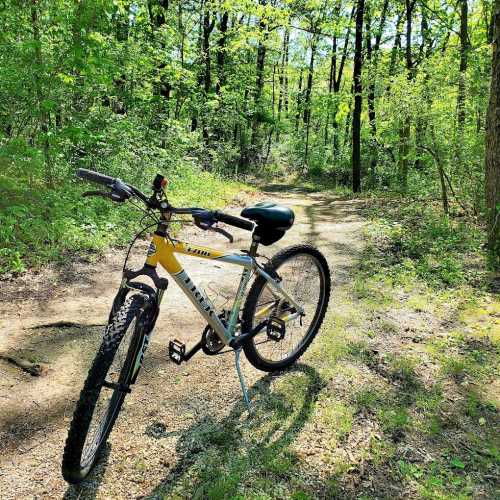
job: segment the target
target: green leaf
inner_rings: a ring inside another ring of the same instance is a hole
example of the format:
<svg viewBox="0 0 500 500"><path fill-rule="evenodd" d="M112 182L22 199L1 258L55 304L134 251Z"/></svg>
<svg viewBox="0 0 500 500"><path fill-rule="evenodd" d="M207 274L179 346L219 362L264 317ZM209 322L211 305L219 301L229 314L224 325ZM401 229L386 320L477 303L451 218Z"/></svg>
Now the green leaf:
<svg viewBox="0 0 500 500"><path fill-rule="evenodd" d="M465 468L465 464L457 457L453 457L451 460L450 464L454 467L459 469L463 469Z"/></svg>

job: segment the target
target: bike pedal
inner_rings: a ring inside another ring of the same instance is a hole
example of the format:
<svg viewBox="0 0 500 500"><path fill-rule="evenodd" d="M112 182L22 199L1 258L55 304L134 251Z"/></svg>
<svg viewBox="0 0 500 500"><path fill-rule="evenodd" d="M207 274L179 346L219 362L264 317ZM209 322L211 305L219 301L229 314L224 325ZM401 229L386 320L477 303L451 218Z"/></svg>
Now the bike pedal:
<svg viewBox="0 0 500 500"><path fill-rule="evenodd" d="M182 343L176 339L169 341L169 358L174 362L179 365L185 360L185 354L186 346Z"/></svg>
<svg viewBox="0 0 500 500"><path fill-rule="evenodd" d="M267 325L267 333L268 337L275 341L279 341L283 339L285 335L286 323L280 318L275 316L271 316L268 320Z"/></svg>

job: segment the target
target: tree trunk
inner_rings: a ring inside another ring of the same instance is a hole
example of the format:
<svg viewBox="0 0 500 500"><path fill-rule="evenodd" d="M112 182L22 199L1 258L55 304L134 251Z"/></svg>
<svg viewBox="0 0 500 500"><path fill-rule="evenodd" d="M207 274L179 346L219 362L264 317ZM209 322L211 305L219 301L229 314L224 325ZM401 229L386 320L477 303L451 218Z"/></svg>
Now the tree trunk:
<svg viewBox="0 0 500 500"><path fill-rule="evenodd" d="M304 103L304 112L303 117L305 128L306 135L304 156L306 165L308 160L309 140L310 129L311 109L311 99L313 82L314 70L314 64L317 44L316 37L314 34L311 43L311 50L310 61L308 69L307 80Z"/></svg>
<svg viewBox="0 0 500 500"><path fill-rule="evenodd" d="M404 18L404 13L401 13L398 17L396 23L395 32L396 32L393 46L391 50L391 55L389 65L388 73L389 77L393 77L396 72L396 66L398 59L399 53L401 49L401 28L402 22ZM390 83L389 86L390 89Z"/></svg>
<svg viewBox="0 0 500 500"><path fill-rule="evenodd" d="M415 170L422 170L423 166L420 156L420 152L424 144L424 138L428 123L427 117L431 106L432 99L429 93L428 84L430 76L427 66L424 64L424 76L422 84L422 97L425 104L425 109L424 113L418 115L416 119L415 130L415 141L417 156L414 165ZM431 53L428 48L428 53L425 52L425 47L432 47L432 42L429 44L429 28L427 18L427 12L425 6L422 6L421 15L421 34L420 57L420 62Z"/></svg>
<svg viewBox="0 0 500 500"><path fill-rule="evenodd" d="M218 79L216 85L216 91L217 95L221 96L221 90L225 83L225 57L226 43L228 23L229 15L226 10L223 14L219 24L219 34L217 56L217 63Z"/></svg>
<svg viewBox="0 0 500 500"><path fill-rule="evenodd" d="M207 0L204 3L203 24L202 47L201 55L204 66L203 75L203 86L202 121L202 133L205 144L208 145L209 139L206 111L206 101L211 89L211 69L210 46L210 35L213 29L215 20L211 23L211 16Z"/></svg>
<svg viewBox="0 0 500 500"><path fill-rule="evenodd" d="M184 69L184 63L185 41L186 36L185 31L183 19L183 15L182 2L178 2L177 20L177 24L178 32L180 37L179 46L179 53L181 68ZM182 84L177 86L176 94L176 98L174 116L175 120L179 120L180 116L181 108L184 100L183 95L184 93Z"/></svg>
<svg viewBox="0 0 500 500"><path fill-rule="evenodd" d="M33 33L34 47L34 59L36 67L34 68L35 88L37 99L38 112L40 123L40 128L42 132L42 140L44 157L45 175L45 182L49 188L54 188L53 167L52 158L50 152L49 136L50 116L44 106L45 97L40 76L43 72L43 63L39 16L38 0L32 0L31 7L31 20Z"/></svg>
<svg viewBox="0 0 500 500"><path fill-rule="evenodd" d="M332 144L332 153L333 159L337 158L339 151L339 136L338 132L339 128L339 124L337 119L337 115L339 103L339 96L343 72L345 65L350 38L352 21L356 10L356 4L354 4L351 11L349 22L347 27L341 59L337 69L337 40L335 39L332 44L332 61L331 63L333 67L333 99L332 122L333 133ZM346 119L347 131L349 128L349 121L351 104L349 102L349 112Z"/></svg>
<svg viewBox="0 0 500 500"><path fill-rule="evenodd" d="M352 118L352 186L353 192L361 192L361 147L360 143L361 121L362 95L362 83L361 79L362 65L362 48L363 28L364 0L357 0L355 39L355 47L353 76L354 106Z"/></svg>
<svg viewBox="0 0 500 500"><path fill-rule="evenodd" d="M287 28L284 34L282 58L281 61L281 67L279 71L279 94L277 115L278 125L276 128L276 139L279 140L282 109L285 108L285 114L288 115L288 68L289 46L289 31Z"/></svg>
<svg viewBox="0 0 500 500"><path fill-rule="evenodd" d="M492 74L489 104L487 118L485 164L485 193L488 222L488 245L490 252L492 264L495 269L500 269L500 0L495 0L493 19L493 41Z"/></svg>
<svg viewBox="0 0 500 500"><path fill-rule="evenodd" d="M407 183L409 164L410 143L411 121L409 111L403 118L403 122L400 128L399 162L398 171L400 186L403 192L406 192L407 188ZM406 67L408 76L408 80L412 81L415 73L413 65L412 54L411 35L412 37L412 19L413 7L415 4L415 0L406 0L406 48L405 53Z"/></svg>
<svg viewBox="0 0 500 500"><path fill-rule="evenodd" d="M148 9L150 18L150 22L153 32L162 27L167 21L167 13L169 6L168 0L155 0L154 5L152 1L148 1ZM172 87L170 83L163 74L160 74L160 80L157 92L163 99L163 103L166 110L167 119L170 111L169 107L169 103L171 95ZM160 72L166 67L166 63L164 62L158 65L158 69ZM164 42L160 42L163 50L166 50ZM127 18L127 39L128 37L128 16ZM156 7L155 12L153 12L153 5Z"/></svg>
<svg viewBox="0 0 500 500"><path fill-rule="evenodd" d="M218 26L219 36L217 43L218 47L217 48L216 60L217 66L217 79L215 89L217 95L219 99L218 106L219 113L223 113L224 106L222 89L225 84L225 66L226 46L227 32L228 26L229 14L226 10L222 15ZM215 134L218 140L222 140L224 133L224 128L222 120L218 119Z"/></svg>
<svg viewBox="0 0 500 500"><path fill-rule="evenodd" d="M303 71L304 70L300 69L298 85L297 97L296 104L295 127L295 132L298 132L299 120L300 120L302 105L301 106L302 96L302 87L303 75Z"/></svg>
<svg viewBox="0 0 500 500"><path fill-rule="evenodd" d="M378 29L375 38L375 43L372 49L371 41L372 37L371 28L371 15L367 20L367 32L366 47L367 59L369 62L371 75L369 79L367 102L368 102L368 112L370 127L372 138L371 145L370 172L371 184L375 186L375 178L378 159L376 115L375 104L375 82L378 66L378 59L379 51L382 35L384 30L386 17L389 4L389 0L384 0Z"/></svg>
<svg viewBox="0 0 500 500"><path fill-rule="evenodd" d="M459 131L463 130L465 119L465 108L466 86L466 74L468 63L469 42L468 29L468 0L460 0L460 55L459 78L457 101L457 123ZM459 136L457 140L461 140Z"/></svg>
<svg viewBox="0 0 500 500"><path fill-rule="evenodd" d="M264 74L266 54L266 47L265 43L268 34L267 29L267 24L263 17L259 22L259 32L262 38L260 38L257 51L256 72L256 82L254 96L254 115L252 123L251 147L255 150L258 142L258 132L261 108L261 101L264 84ZM263 6L267 5L267 0L259 0L259 4Z"/></svg>

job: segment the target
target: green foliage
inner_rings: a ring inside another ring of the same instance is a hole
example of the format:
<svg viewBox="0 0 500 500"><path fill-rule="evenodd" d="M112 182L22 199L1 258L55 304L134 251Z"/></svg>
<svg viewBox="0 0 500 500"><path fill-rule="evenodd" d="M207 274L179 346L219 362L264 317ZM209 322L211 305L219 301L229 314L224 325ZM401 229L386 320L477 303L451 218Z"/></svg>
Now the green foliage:
<svg viewBox="0 0 500 500"><path fill-rule="evenodd" d="M402 202L394 200L373 208L370 212L372 219L369 229L370 234L375 238L379 245L389 252L386 256L382 275L391 277L395 283L404 285L417 277L431 287L453 286L468 282L475 282L478 278L478 270L484 261L482 246L484 229L472 219L454 218L443 215L435 204L406 199Z"/></svg>
<svg viewBox="0 0 500 500"><path fill-rule="evenodd" d="M118 205L106 200L80 197L86 187L75 181L64 182L55 189L48 190L41 181L31 183L25 178L14 179L2 176L0 180L0 189L4 194L0 202L0 273L19 273L32 266L38 266L49 261L57 261L81 252L99 252L111 245L123 245L129 242L133 234L138 231L141 214L129 205ZM180 205L201 205L213 208L219 207L230 200L242 185L206 172L201 172L198 168L185 164L178 168L158 167L159 171L165 172L171 181L169 194L173 204ZM135 179L139 181L138 185L146 191L150 188L146 183L153 178L157 168L149 168L136 173ZM119 169L126 173L125 167L121 163ZM104 168L105 172L120 174Z"/></svg>
<svg viewBox="0 0 500 500"><path fill-rule="evenodd" d="M8 0L0 10L0 164L3 184L16 179L16 189L7 186L9 199L21 188L55 188L59 195L77 167L100 169L145 185L154 167L184 181L184 168L198 167L215 174L237 177L245 173L261 178L295 175L301 180L323 178L335 186L348 187L351 181L353 4L346 1L270 2L114 2L107 0L76 2L64 0L23 3ZM490 71L489 38L484 20L490 16L488 2L472 2L469 8L467 70L460 75L459 9L447 1L430 9L417 3L413 8L412 67L410 73L394 32L401 6L390 0L382 27L383 1L366 3L363 43L371 40L374 53L363 65L362 161L363 188L404 191L412 198L443 197L440 173L444 176L446 191L454 213L483 214L483 175L485 115ZM402 271L453 285L467 278L467 272L447 249L453 231L461 238L467 231L457 225L425 214L420 223L422 239L394 234L395 244L400 245ZM3 267L20 270L27 249L10 248L2 250ZM50 200L50 212L59 233L78 233L59 211L56 200ZM457 85L465 80L464 122L457 117ZM366 102L373 90L376 121L370 124ZM90 236L71 235L81 246L97 247ZM10 228L16 207L3 214ZM346 57L342 75L338 74L344 46ZM39 196L30 210L44 210ZM401 164L408 164L408 178L402 179ZM374 44L379 28L382 42L376 51ZM432 249L427 251L424 244L436 236ZM4 240L12 239L12 229L7 228ZM337 70L336 84L331 80L332 68ZM402 131L409 122L408 138ZM222 27L225 13L229 23ZM404 33L404 15L400 29Z"/></svg>

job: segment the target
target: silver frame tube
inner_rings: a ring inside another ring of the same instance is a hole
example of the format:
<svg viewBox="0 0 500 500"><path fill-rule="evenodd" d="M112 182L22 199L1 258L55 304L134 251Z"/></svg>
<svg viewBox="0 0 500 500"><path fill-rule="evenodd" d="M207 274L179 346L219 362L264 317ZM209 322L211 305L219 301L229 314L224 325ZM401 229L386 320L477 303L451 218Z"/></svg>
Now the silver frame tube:
<svg viewBox="0 0 500 500"><path fill-rule="evenodd" d="M198 288L185 270L171 276L177 284L199 312L218 335L222 342L227 346L235 338L234 334L237 326L238 315L241 309L241 304L253 271L260 275L270 284L273 289L287 301L294 306L297 312L292 314L287 320L293 319L299 316L303 313L303 308L285 291L281 282L272 278L267 272L258 265L253 257L246 255L232 254L213 259L224 262L244 267L237 292L231 310L227 328L218 317L218 312L213 305L202 289Z"/></svg>

